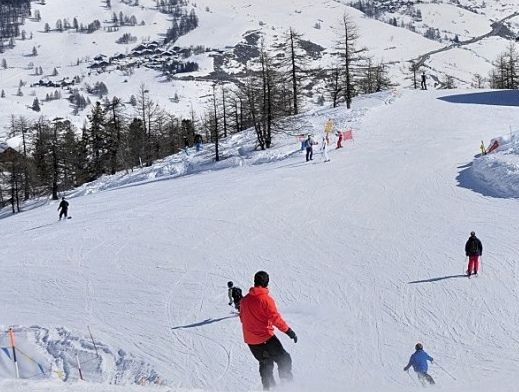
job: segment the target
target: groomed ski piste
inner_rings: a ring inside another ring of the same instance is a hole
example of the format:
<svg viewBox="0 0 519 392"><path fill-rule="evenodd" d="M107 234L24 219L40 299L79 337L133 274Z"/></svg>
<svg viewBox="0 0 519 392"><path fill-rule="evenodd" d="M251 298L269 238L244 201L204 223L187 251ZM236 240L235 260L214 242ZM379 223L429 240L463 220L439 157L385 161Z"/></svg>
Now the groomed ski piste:
<svg viewBox="0 0 519 392"><path fill-rule="evenodd" d="M400 91L357 98L352 109L324 109L291 119L290 132L276 136L272 150L254 152L254 133L234 134L222 142L222 161L214 164L211 145L198 154L177 154L148 168L104 178L67 194L72 219L58 222L57 203L43 201L12 217L7 209L1 210L0 317L0 390L12 392L96 391L261 391L258 366L242 338L240 321L227 304L226 284L229 279L247 292L256 271L265 269L271 276L270 290L284 319L300 338L296 345L281 332L276 333L292 357L295 383L277 387L277 391L308 392L318 391L395 392L422 390L414 373L402 371L418 341L435 360L428 370L437 382L435 390L489 392L518 391L519 355L517 268L518 148L519 108L512 106L519 93L506 91ZM313 161L306 163L296 135L311 132L320 142L327 119L333 119L336 130L353 129L355 139L340 149L330 148L331 162L323 163L317 148ZM484 245L480 277L467 279L464 244L473 229ZM16 380L8 329L15 331L21 380ZM487 146L492 138L501 138L500 148L486 156L478 156L481 139ZM84 381L78 380L77 358L81 361Z"/></svg>

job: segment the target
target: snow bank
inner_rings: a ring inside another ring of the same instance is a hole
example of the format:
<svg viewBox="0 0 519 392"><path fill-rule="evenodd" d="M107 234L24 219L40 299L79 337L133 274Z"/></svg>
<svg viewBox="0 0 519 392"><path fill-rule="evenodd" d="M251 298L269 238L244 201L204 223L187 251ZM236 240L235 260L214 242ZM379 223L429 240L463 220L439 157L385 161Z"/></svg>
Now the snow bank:
<svg viewBox="0 0 519 392"><path fill-rule="evenodd" d="M85 380L91 382L129 385L134 384L165 384L164 380L146 362L131 355L120 349L116 350L101 342L97 342L88 336L72 332L62 327L48 329L37 326L12 328L15 338L15 348L20 378L31 381L56 379L61 382L80 381L80 376L77 361L81 363L82 374ZM15 370L13 362L13 351L9 335L8 328L2 327L4 333L0 333L0 378L5 379L15 378Z"/></svg>
<svg viewBox="0 0 519 392"><path fill-rule="evenodd" d="M499 147L493 151L486 155L477 157L474 161L473 168L472 167L474 178L498 196L508 198L519 198L519 132L491 139L489 146L493 145L496 140L499 144Z"/></svg>

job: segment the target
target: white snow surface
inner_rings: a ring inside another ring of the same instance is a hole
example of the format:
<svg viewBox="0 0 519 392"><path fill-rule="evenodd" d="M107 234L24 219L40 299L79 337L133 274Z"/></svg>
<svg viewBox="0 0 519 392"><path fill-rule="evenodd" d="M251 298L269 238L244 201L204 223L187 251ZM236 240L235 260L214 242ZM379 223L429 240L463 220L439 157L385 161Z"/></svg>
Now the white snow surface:
<svg viewBox="0 0 519 392"><path fill-rule="evenodd" d="M69 194L71 220L57 221L57 202L42 203L19 214L1 219L0 273L2 277L0 312L0 344L9 351L8 327L13 326L17 339L21 380L14 380L14 368L5 351L0 351L0 390L13 392L162 390L167 391L253 391L261 389L257 364L243 341L240 322L227 303L226 281L232 280L246 291L256 270L267 270L271 277L270 291L283 317L299 337L296 345L281 332L276 333L292 357L295 382L277 390L297 392L323 391L394 392L421 390L414 375L402 371L419 340L436 362L429 368L441 391L517 391L518 333L516 231L517 194L491 195L495 183L481 181L477 174L496 163L498 156L510 164L516 151L517 135L506 136L519 117L519 109L496 99L496 92L457 91L404 91L400 94L382 93L356 100L353 109L327 109L293 118L293 134L276 135L273 150L253 152L253 134L234 135L222 143L223 161L212 164L210 146L197 155L175 155L147 169L104 178ZM311 132L320 141L325 122L331 118L339 129L353 128L356 141L330 153L331 162L323 163L318 151L309 164L298 151L297 134ZM484 252L479 278L466 279L464 245L472 229L483 242ZM500 134L505 142L497 151L476 160L481 139L487 142ZM76 354L82 362L85 381L78 381ZM495 176L498 180L509 181L511 177ZM88 327L97 345L92 344Z"/></svg>

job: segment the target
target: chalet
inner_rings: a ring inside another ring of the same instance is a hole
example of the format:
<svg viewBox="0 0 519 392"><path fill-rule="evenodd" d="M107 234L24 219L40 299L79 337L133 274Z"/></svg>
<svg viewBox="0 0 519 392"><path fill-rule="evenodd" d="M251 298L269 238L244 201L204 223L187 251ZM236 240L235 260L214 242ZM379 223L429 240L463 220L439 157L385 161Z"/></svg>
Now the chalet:
<svg viewBox="0 0 519 392"><path fill-rule="evenodd" d="M95 69L98 68L104 68L111 64L107 61L103 60L104 61L97 61L90 65L89 68Z"/></svg>
<svg viewBox="0 0 519 392"><path fill-rule="evenodd" d="M67 77L68 78L65 78L60 81L58 81L58 84L61 86L59 87L64 87L73 86L75 83L75 81Z"/></svg>
<svg viewBox="0 0 519 392"><path fill-rule="evenodd" d="M119 60L125 58L125 55L122 53L118 53L111 57L112 60Z"/></svg>
<svg viewBox="0 0 519 392"><path fill-rule="evenodd" d="M132 49L132 52L139 51L139 52L147 48L147 47L148 46L141 44L136 47Z"/></svg>
<svg viewBox="0 0 519 392"><path fill-rule="evenodd" d="M0 171L3 170L9 170L9 164L22 158L23 158L23 155L19 152L11 147L7 146L7 143L4 142L0 144L0 146L4 146L0 148Z"/></svg>

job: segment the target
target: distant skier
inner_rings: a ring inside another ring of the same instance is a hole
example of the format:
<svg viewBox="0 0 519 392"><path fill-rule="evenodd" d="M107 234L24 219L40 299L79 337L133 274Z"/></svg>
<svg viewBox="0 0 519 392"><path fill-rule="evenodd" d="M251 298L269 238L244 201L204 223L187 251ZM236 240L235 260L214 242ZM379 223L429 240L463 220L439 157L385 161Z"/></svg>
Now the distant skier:
<svg viewBox="0 0 519 392"><path fill-rule="evenodd" d="M243 297L242 292L242 291L239 287L235 287L232 281L229 281L227 284L228 288L229 304L231 307L234 303L234 307L239 311L240 307L240 302Z"/></svg>
<svg viewBox="0 0 519 392"><path fill-rule="evenodd" d="M404 367L404 371L408 371L408 369L412 366L414 371L417 373L418 378L425 387L425 381L429 382L429 384L434 385L435 383L433 378L427 373L428 369L428 365L427 361L433 362L433 358L428 355L423 349L423 345L421 343L417 343L415 347L415 353L411 355L408 365Z"/></svg>
<svg viewBox="0 0 519 392"><path fill-rule="evenodd" d="M185 136L183 137L184 145L184 151L186 155L189 155L189 144L187 136Z"/></svg>
<svg viewBox="0 0 519 392"><path fill-rule="evenodd" d="M202 137L200 134L196 134L194 138L195 147L195 151L198 152L202 149L202 145L203 141Z"/></svg>
<svg viewBox="0 0 519 392"><path fill-rule="evenodd" d="M283 381L293 381L291 356L286 352L278 338L274 335L273 325L286 334L297 343L297 336L282 318L277 309L274 301L269 295L268 285L270 276L264 271L258 271L254 277L254 287L250 288L249 292L242 300L240 304L240 319L242 323L244 340L248 345L253 355L259 362L259 370L264 390L269 390L276 385L273 374L274 362L278 365L279 378Z"/></svg>
<svg viewBox="0 0 519 392"><path fill-rule="evenodd" d="M339 132L336 133L336 136L338 136L337 144L336 149L344 147L342 146L343 134L343 133L339 131Z"/></svg>
<svg viewBox="0 0 519 392"><path fill-rule="evenodd" d="M306 140L306 161L313 160L313 145L317 144L318 143L314 141L310 134L309 134L307 139Z"/></svg>
<svg viewBox="0 0 519 392"><path fill-rule="evenodd" d="M483 247L481 242L476 236L474 231L472 231L469 238L466 243L465 248L465 252L469 259L467 274L470 277L473 271L476 276L478 274L479 262L479 257L482 256Z"/></svg>
<svg viewBox="0 0 519 392"><path fill-rule="evenodd" d="M65 218L67 218L68 212L68 208L69 204L65 199L65 197L62 197L62 199L57 210L60 211L59 218L60 221L64 215Z"/></svg>
<svg viewBox="0 0 519 392"><path fill-rule="evenodd" d="M328 150L328 144L326 139L323 135L321 149L324 162L329 162L330 160L327 150Z"/></svg>
<svg viewBox="0 0 519 392"><path fill-rule="evenodd" d="M423 90L427 90L426 80L426 76L425 71L423 71L421 77L421 89Z"/></svg>
<svg viewBox="0 0 519 392"><path fill-rule="evenodd" d="M482 155L486 155L487 153L486 148L483 141L481 141L481 143L480 147Z"/></svg>
<svg viewBox="0 0 519 392"><path fill-rule="evenodd" d="M299 138L300 143L301 141L301 146L300 150L301 152L305 151L306 147L306 136L305 138L304 134L301 134Z"/></svg>

